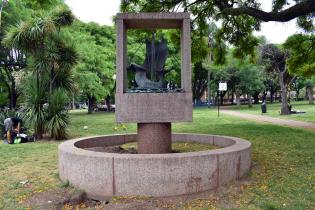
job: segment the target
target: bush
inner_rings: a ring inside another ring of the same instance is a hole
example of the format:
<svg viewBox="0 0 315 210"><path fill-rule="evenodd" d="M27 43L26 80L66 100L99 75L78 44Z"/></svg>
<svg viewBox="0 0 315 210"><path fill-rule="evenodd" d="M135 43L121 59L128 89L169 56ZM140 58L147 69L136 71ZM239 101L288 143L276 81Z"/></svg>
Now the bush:
<svg viewBox="0 0 315 210"><path fill-rule="evenodd" d="M51 138L53 138L57 140L66 139L67 137L67 127L69 123L69 115L67 109L65 108L65 104L66 104L68 99L67 95L65 91L61 89L58 89L53 92L54 93L50 96L49 101L47 117L47 130L50 134Z"/></svg>

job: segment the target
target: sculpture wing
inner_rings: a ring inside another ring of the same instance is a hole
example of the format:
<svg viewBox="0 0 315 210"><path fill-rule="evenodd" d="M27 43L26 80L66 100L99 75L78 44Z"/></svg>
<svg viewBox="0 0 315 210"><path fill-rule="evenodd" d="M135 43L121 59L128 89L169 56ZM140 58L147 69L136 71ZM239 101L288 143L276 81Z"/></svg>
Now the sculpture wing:
<svg viewBox="0 0 315 210"><path fill-rule="evenodd" d="M162 71L166 61L168 53L167 43L165 39L161 39L163 40L157 42L152 45L152 42L147 39L146 42L146 55L143 67L149 71L151 71L150 70L152 66L153 70L157 72Z"/></svg>
<svg viewBox="0 0 315 210"><path fill-rule="evenodd" d="M163 71L164 66L167 58L168 52L167 43L165 39L163 39L157 43L156 44L156 57L154 65L154 70L158 72Z"/></svg>

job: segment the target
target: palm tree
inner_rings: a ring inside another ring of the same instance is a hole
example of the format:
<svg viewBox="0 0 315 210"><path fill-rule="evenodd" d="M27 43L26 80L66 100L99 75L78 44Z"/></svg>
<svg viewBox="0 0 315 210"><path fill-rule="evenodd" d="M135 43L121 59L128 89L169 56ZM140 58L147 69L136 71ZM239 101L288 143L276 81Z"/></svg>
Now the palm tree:
<svg viewBox="0 0 315 210"><path fill-rule="evenodd" d="M26 96L26 105L29 109L31 121L34 123L35 133L40 139L47 130L51 137L61 139L66 137L66 127L69 122L65 117L65 108L66 99L61 92L73 90L73 86L71 69L77 60L77 54L75 48L63 33L61 29L66 26L71 25L74 20L74 16L68 8L64 6L60 6L52 11L44 15L37 17L25 22L21 22L18 26L12 27L6 35L3 43L9 47L23 50L26 54L28 58L28 63L35 76L35 80L30 78L30 84ZM43 104L48 103L48 107L46 110ZM49 96L47 96L46 92L49 92Z"/></svg>

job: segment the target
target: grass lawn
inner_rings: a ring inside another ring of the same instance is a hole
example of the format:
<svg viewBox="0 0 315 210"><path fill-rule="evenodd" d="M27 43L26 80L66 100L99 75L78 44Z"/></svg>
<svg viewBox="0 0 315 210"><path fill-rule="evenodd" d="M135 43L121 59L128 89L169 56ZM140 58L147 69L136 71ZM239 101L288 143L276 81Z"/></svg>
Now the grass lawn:
<svg viewBox="0 0 315 210"><path fill-rule="evenodd" d="M311 122L315 123L315 105L310 105L309 106L308 101L294 101L290 104L292 105L292 110L299 111L303 111L307 113L301 114L281 115L279 114L281 107L281 103L268 103L267 106L267 113L263 115L274 117L277 117L285 119L297 120L302 121ZM259 104L254 104L252 108L248 108L248 105L243 105L239 108L235 106L230 106L229 109L246 113L253 114L261 115L261 105Z"/></svg>
<svg viewBox="0 0 315 210"><path fill-rule="evenodd" d="M172 151L178 153L190 152L203 151L208 150L219 149L220 147L214 145L198 143L190 142L176 142L172 143ZM136 142L130 142L132 143L128 143L121 145L121 148L125 150L129 150L131 149L133 151L138 152L138 147Z"/></svg>
<svg viewBox="0 0 315 210"><path fill-rule="evenodd" d="M261 124L224 115L217 118L215 109L194 109L194 123L178 123L173 126L174 132L182 132L203 133L235 136L247 139L252 142L252 153L253 169L248 175L246 183L242 181L237 191L231 190L237 183L232 184L228 187L224 196L219 199L198 199L186 205L186 206L206 209L215 206L219 208L227 205L236 209L315 209L315 132L266 124ZM58 179L57 162L57 150L58 142L37 142L28 144L12 145L5 145L0 142L0 209L22 209L27 207L24 202L29 197L40 192L65 187ZM89 115L82 112L73 112L71 115L72 123L69 129L71 137L98 135L102 134L135 132L136 124L129 124L118 126L114 123L114 114L100 113ZM272 113L271 108L278 105L268 106L268 111ZM26 185L19 182L27 180ZM85 130L84 126L89 126Z"/></svg>

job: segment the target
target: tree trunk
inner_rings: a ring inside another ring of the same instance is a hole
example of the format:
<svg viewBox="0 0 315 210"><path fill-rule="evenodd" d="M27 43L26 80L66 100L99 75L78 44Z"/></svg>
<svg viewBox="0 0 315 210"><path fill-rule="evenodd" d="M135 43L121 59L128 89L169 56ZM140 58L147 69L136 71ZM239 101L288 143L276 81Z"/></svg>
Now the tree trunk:
<svg viewBox="0 0 315 210"><path fill-rule="evenodd" d="M107 111L110 112L111 110L111 106L110 95L108 95L105 99L106 104L107 108Z"/></svg>
<svg viewBox="0 0 315 210"><path fill-rule="evenodd" d="M308 88L306 86L306 90L304 96L304 100L308 100Z"/></svg>
<svg viewBox="0 0 315 210"><path fill-rule="evenodd" d="M249 93L247 97L248 97L248 107L251 108L252 108L252 97Z"/></svg>
<svg viewBox="0 0 315 210"><path fill-rule="evenodd" d="M229 103L230 99L230 93L231 92L227 91L227 100Z"/></svg>
<svg viewBox="0 0 315 210"><path fill-rule="evenodd" d="M234 92L232 92L231 103L231 105L234 105Z"/></svg>
<svg viewBox="0 0 315 210"><path fill-rule="evenodd" d="M237 91L235 92L236 98L236 106L239 107L240 107L240 96L241 96L239 91Z"/></svg>
<svg viewBox="0 0 315 210"><path fill-rule="evenodd" d="M11 82L11 86L8 86L9 89L10 87L9 92L9 108L11 109L15 109L16 107L17 100L18 94L17 96L16 85L14 79L12 78Z"/></svg>
<svg viewBox="0 0 315 210"><path fill-rule="evenodd" d="M271 90L270 91L270 103L273 103L274 99L275 92Z"/></svg>
<svg viewBox="0 0 315 210"><path fill-rule="evenodd" d="M262 103L264 103L265 102L266 104L266 98L267 92L265 91L263 91L262 98Z"/></svg>
<svg viewBox="0 0 315 210"><path fill-rule="evenodd" d="M281 92L281 115L287 115L291 113L289 112L291 112L288 104L287 91L286 86L284 82L284 72L280 72L279 75L279 80Z"/></svg>
<svg viewBox="0 0 315 210"><path fill-rule="evenodd" d="M72 100L72 109L75 110L75 98L73 93Z"/></svg>
<svg viewBox="0 0 315 210"><path fill-rule="evenodd" d="M309 104L314 104L313 91L313 86L306 88L308 89L307 93L308 91L308 96Z"/></svg>
<svg viewBox="0 0 315 210"><path fill-rule="evenodd" d="M255 92L254 96L253 94L254 100L254 104L259 104L259 92Z"/></svg>
<svg viewBox="0 0 315 210"><path fill-rule="evenodd" d="M94 107L95 99L94 97L88 97L88 114L92 114L94 110L93 111Z"/></svg>

